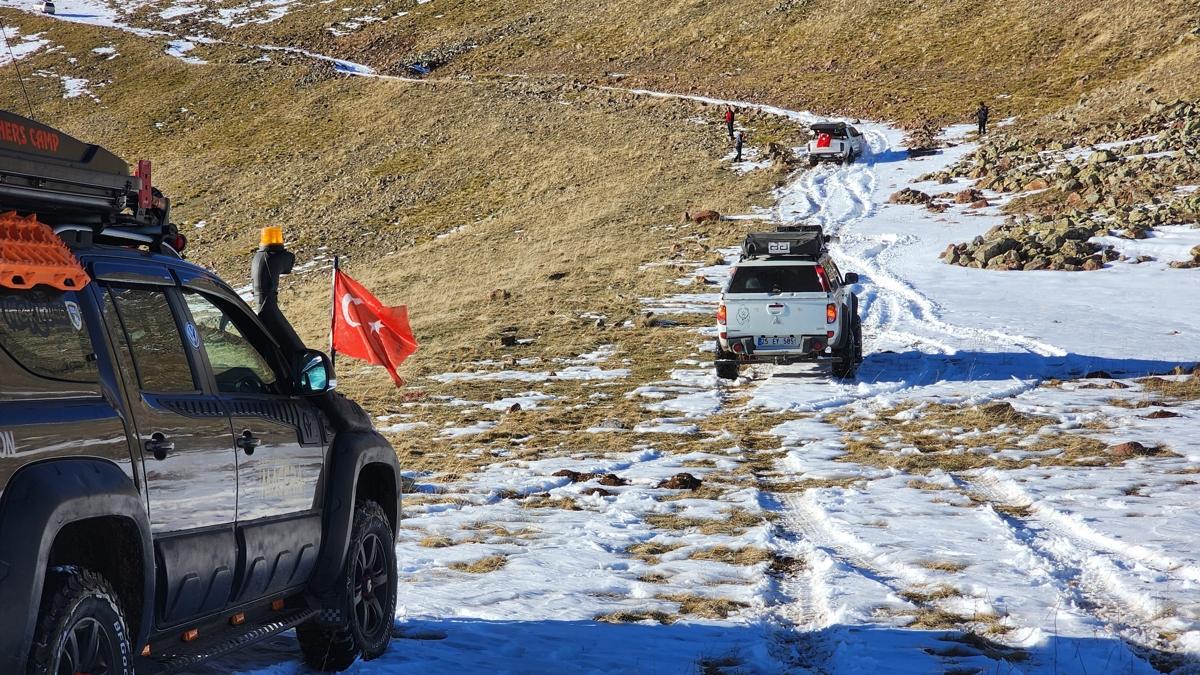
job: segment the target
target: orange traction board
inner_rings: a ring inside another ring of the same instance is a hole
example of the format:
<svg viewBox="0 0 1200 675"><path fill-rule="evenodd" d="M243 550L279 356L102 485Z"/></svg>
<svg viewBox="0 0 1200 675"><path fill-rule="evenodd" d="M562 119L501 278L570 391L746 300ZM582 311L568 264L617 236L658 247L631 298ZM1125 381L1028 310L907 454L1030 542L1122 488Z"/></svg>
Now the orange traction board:
<svg viewBox="0 0 1200 675"><path fill-rule="evenodd" d="M48 285L63 291L79 290L90 282L90 278L64 242L45 224L38 221L35 214L23 218L13 211L0 214L0 287L16 289L28 289L41 284Z"/></svg>

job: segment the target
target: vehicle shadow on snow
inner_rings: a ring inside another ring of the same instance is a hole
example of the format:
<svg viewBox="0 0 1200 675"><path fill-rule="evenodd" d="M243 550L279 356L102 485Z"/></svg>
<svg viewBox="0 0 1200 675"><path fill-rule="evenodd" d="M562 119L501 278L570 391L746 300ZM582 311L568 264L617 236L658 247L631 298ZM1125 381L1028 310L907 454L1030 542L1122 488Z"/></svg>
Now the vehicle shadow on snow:
<svg viewBox="0 0 1200 675"><path fill-rule="evenodd" d="M389 650L375 661L357 662L346 672L355 673L489 674L498 673L696 673L724 665L739 672L782 672L787 669L774 666L765 652L774 631L764 624L725 625L685 622L663 625L648 622L612 624L594 621L504 621L464 618L397 621ZM189 673L236 673L240 675L289 675L316 672L301 663L294 633L289 632L211 662Z"/></svg>
<svg viewBox="0 0 1200 675"><path fill-rule="evenodd" d="M987 380L1072 379L1094 374L1102 377L1104 373L1116 377L1135 377L1168 373L1180 365L1188 369L1195 364L1176 361L1102 357L1071 353L1064 356L1045 356L1030 352L984 352L964 351L949 355L911 351L907 352L880 352L867 354L856 375L855 381L868 383L901 381L913 387L942 381L963 382Z"/></svg>
<svg viewBox="0 0 1200 675"><path fill-rule="evenodd" d="M774 624L718 625L699 623L651 624L612 624L589 621L505 621L455 618L411 620L396 624L390 650L375 661L355 663L347 673L491 674L496 673L634 673L688 674L706 672L773 673L884 672L890 673L993 672L1002 662L1027 673L1154 673L1150 662L1171 663L1171 656L1162 652L1134 654L1121 640L1110 637L1066 637L1050 635L1031 647L1019 651L975 635L951 630L918 630L876 625L835 625L813 632L792 632ZM315 672L300 664L294 637L288 633L206 665L195 673L238 673L242 675L286 675Z"/></svg>

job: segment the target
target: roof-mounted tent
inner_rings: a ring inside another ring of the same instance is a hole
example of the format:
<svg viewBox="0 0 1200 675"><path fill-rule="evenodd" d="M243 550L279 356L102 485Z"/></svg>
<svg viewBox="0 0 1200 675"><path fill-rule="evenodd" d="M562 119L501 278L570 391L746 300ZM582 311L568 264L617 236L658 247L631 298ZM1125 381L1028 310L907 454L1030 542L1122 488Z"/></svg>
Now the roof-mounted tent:
<svg viewBox="0 0 1200 675"><path fill-rule="evenodd" d="M178 234L169 222L169 200L155 193L150 183L150 162L139 162L137 171L131 174L128 164L101 146L85 143L51 127L6 111L0 111L0 212L37 213L39 221L49 224L64 238L80 238L81 233L99 240L111 240L117 243L138 243L158 247L164 242L173 243Z"/></svg>

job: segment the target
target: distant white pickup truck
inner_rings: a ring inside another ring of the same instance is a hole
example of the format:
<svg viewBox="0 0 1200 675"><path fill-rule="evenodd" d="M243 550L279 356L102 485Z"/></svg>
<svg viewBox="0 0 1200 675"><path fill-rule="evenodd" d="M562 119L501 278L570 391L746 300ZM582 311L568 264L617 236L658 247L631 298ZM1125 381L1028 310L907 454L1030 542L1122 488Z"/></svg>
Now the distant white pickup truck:
<svg viewBox="0 0 1200 675"><path fill-rule="evenodd" d="M858 282L857 274L840 272L826 250L824 234L818 226L800 226L776 232L749 234L743 244L742 258L736 265L722 294L717 316L718 332L715 361L718 378L736 379L740 365L765 362L783 364L805 361L828 362L835 377L852 378L862 360L862 335L856 296L850 287Z"/></svg>
<svg viewBox="0 0 1200 675"><path fill-rule="evenodd" d="M816 123L810 126L813 137L808 144L808 156L810 166L815 166L822 161L838 161L844 164L850 164L864 153L865 144L862 134L854 127L843 122Z"/></svg>

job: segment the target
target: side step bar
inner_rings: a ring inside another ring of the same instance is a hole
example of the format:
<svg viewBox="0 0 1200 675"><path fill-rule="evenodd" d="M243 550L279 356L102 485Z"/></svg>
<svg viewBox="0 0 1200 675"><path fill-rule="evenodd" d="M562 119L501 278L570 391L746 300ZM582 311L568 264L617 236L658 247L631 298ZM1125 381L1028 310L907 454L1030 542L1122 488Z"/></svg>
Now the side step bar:
<svg viewBox="0 0 1200 675"><path fill-rule="evenodd" d="M181 643L171 650L148 657L140 657L137 672L161 675L180 672L199 665L202 661L230 653L288 630L319 614L319 610L307 609L298 609L288 613L271 615L252 625L248 624L239 631L226 630L207 640L198 640L192 643Z"/></svg>

